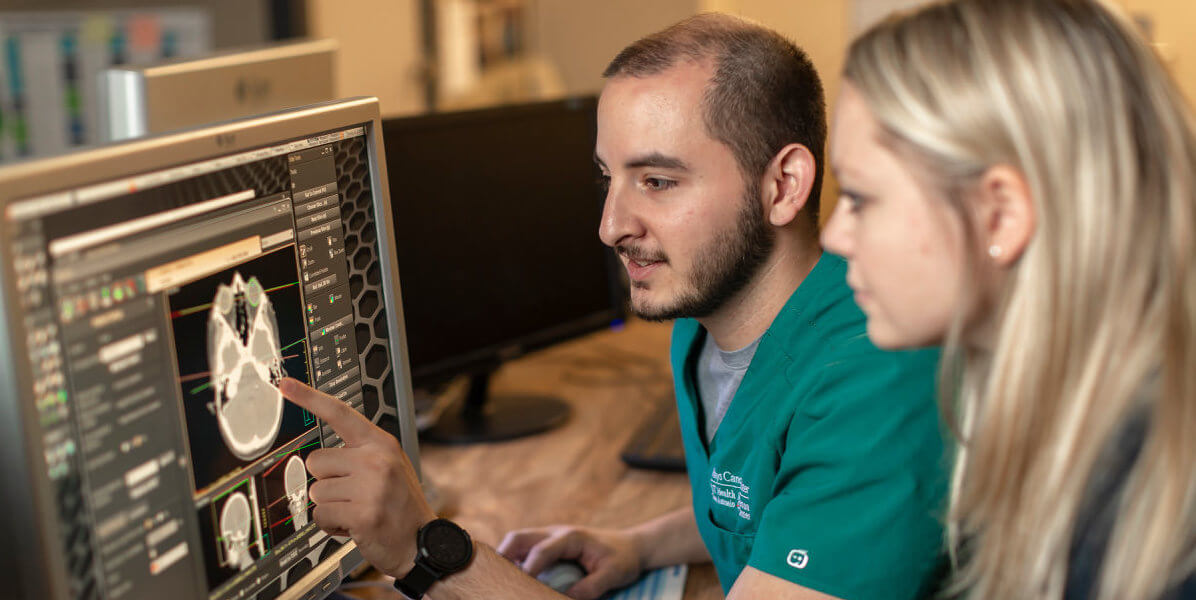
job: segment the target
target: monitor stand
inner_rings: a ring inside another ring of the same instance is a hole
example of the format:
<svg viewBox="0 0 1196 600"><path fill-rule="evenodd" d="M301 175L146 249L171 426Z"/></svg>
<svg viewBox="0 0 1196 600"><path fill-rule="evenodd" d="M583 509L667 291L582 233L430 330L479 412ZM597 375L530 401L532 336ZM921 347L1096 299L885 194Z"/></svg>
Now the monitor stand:
<svg viewBox="0 0 1196 600"><path fill-rule="evenodd" d="M546 431L561 425L569 418L570 407L558 398L547 396L525 395L489 395L489 385L492 372L471 375L469 387L460 410L450 407L441 414L435 425L421 433L421 439L430 442L460 444L501 441L530 435Z"/></svg>

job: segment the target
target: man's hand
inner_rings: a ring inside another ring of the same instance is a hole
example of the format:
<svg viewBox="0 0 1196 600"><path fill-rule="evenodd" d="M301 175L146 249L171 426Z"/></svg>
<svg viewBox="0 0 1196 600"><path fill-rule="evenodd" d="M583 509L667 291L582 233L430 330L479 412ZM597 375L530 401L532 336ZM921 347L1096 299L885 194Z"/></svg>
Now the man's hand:
<svg viewBox="0 0 1196 600"><path fill-rule="evenodd" d="M414 565L417 530L436 516L425 501L420 484L409 461L394 437L370 423L365 417L341 401L313 389L296 380L288 378L280 382L279 389L284 396L324 421L345 441L345 447L317 449L306 460L307 469L317 480L309 488L309 497L315 503L314 520L321 529L333 535L349 535L355 540L364 558L380 570L393 576L404 576Z"/></svg>
<svg viewBox="0 0 1196 600"><path fill-rule="evenodd" d="M534 576L558 561L575 560L587 571L587 575L566 591L567 595L578 600L594 600L609 590L622 587L635 581L644 568L641 553L634 535L627 531L556 526L544 528L520 530L508 533L497 549L507 558L521 564L524 571Z"/></svg>

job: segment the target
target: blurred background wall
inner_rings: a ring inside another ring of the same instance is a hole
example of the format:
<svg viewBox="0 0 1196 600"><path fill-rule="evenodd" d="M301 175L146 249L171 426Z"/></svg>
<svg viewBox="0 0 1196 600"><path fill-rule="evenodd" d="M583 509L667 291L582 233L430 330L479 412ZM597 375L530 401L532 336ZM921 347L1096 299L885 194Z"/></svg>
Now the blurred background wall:
<svg viewBox="0 0 1196 600"><path fill-rule="evenodd" d="M529 78L522 84L535 95L548 96L595 93L601 89L601 71L618 50L635 39L700 11L722 11L750 18L780 31L806 49L823 76L829 102L833 103L839 87L839 74L849 42L856 33L893 11L918 5L925 0L605 0L601 2L570 0L306 0L311 35L337 37L341 42L342 84L346 93L372 93L382 97L385 112L400 114L426 110L428 96L412 92L412 87L426 84L430 70L471 68L442 55L440 62L419 51L423 42L411 32L421 20L435 21L420 11L460 15L462 5L492 4L521 7L522 45L511 59ZM1196 3L1189 0L1118 0L1151 38L1189 98L1196 98ZM520 95L507 90L476 90L471 100L462 99L469 93L441 91L432 95L440 108L453 108L513 100ZM823 194L823 219L831 214L838 186L829 176ZM478 73L474 64L475 73L464 78L478 86L498 87L503 85ZM454 40L441 40L433 46L443 52ZM468 38L465 26L446 30ZM477 38L457 41L473 47L481 43ZM520 87L508 73L506 85ZM360 34L389 31L385 37ZM439 80L452 79L452 75L442 73ZM460 58L460 50L447 53Z"/></svg>
<svg viewBox="0 0 1196 600"><path fill-rule="evenodd" d="M846 46L856 33L893 10L915 6L923 0L273 0L0 0L0 36L7 16L24 11L113 11L189 7L207 12L211 32L208 49L219 51L295 37L335 38L340 46L335 77L337 95L378 95L386 117L593 93L602 89L601 70L619 49L637 38L701 11L721 11L748 17L778 30L805 48L824 77L829 102L834 102ZM1189 0L1117 0L1152 40L1189 98L1196 98L1196 3ZM824 213L828 215L836 193L833 179L824 192Z"/></svg>

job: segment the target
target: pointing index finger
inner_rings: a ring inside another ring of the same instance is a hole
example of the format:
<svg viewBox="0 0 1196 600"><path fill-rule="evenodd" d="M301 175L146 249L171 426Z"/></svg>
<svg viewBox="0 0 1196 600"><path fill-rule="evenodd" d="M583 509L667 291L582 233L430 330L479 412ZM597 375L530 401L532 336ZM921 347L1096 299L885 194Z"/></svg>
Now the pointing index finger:
<svg viewBox="0 0 1196 600"><path fill-rule="evenodd" d="M350 446L361 446L369 441L375 428L366 418L344 402L310 387L295 379L285 378L279 384L278 388L282 395L297 405L307 410L326 423Z"/></svg>

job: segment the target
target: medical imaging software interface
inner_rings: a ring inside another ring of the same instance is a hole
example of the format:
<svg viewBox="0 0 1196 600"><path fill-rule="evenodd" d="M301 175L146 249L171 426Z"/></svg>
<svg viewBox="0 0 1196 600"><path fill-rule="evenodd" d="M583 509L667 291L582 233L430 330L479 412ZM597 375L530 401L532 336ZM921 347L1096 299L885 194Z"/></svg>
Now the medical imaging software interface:
<svg viewBox="0 0 1196 600"><path fill-rule="evenodd" d="M194 589L206 589L209 599L271 598L303 576L341 544L317 529L312 519L305 459L315 448L340 442L312 416L283 398L276 387L284 376L302 380L360 409L363 405L359 352L350 293L338 174L345 165L366 165L363 126L20 202L8 211L34 363L35 389L51 477L71 477L89 523L80 534L100 598L184 598ZM79 474L56 472L56 461L78 454Z"/></svg>

